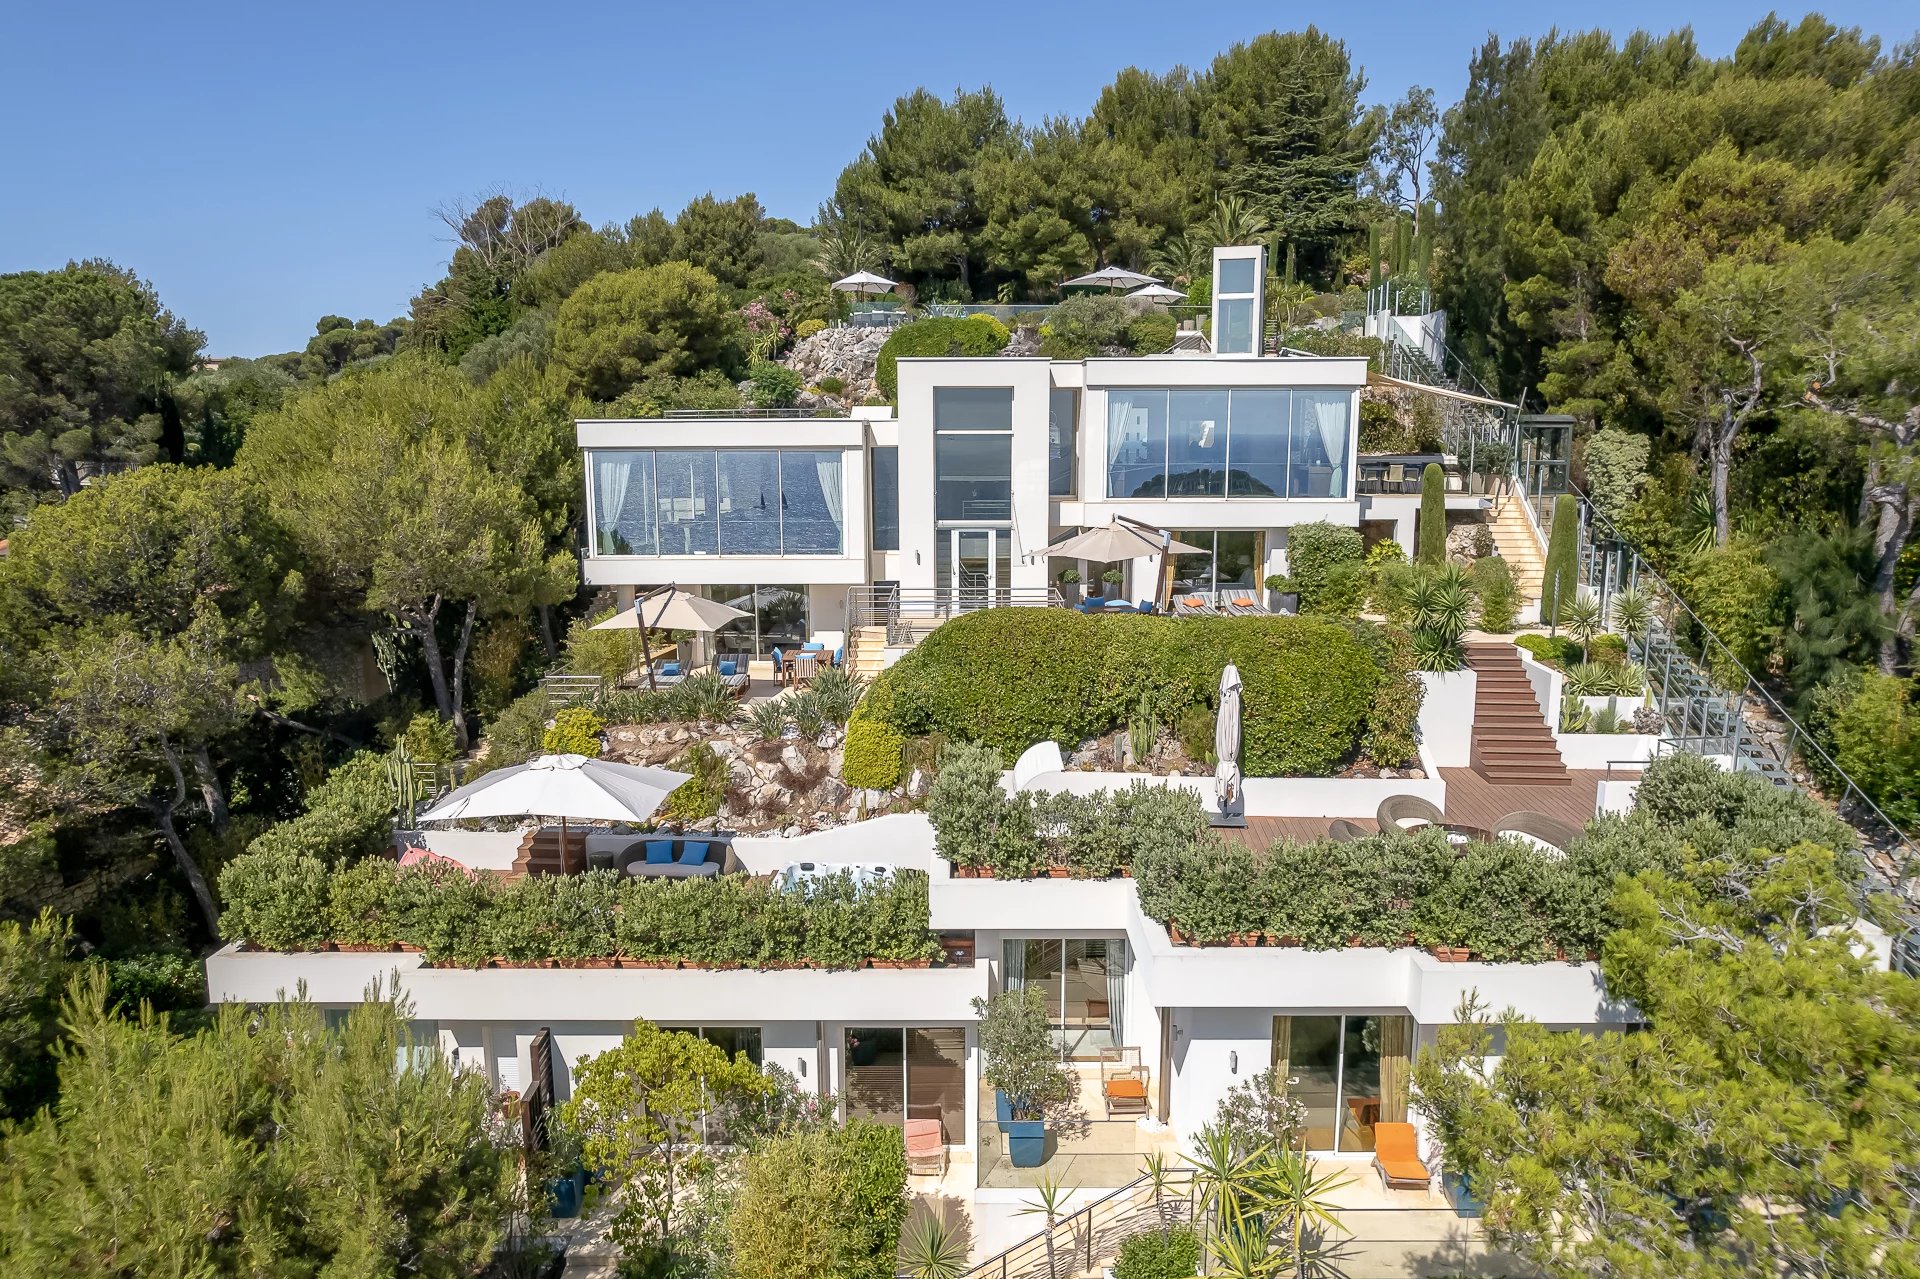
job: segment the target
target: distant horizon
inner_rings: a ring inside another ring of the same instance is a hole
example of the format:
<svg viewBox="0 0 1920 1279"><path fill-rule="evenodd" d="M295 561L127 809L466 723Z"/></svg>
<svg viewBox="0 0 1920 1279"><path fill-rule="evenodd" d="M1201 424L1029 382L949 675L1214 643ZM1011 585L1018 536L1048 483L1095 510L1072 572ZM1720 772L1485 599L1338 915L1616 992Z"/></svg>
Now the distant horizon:
<svg viewBox="0 0 1920 1279"><path fill-rule="evenodd" d="M0 20L0 110L34 124L5 143L8 171L32 176L33 191L0 209L0 272L58 269L71 259L108 258L152 283L167 308L207 337L207 359L251 358L302 348L323 314L382 322L406 314L410 297L442 276L451 249L432 209L494 191L569 199L592 225L623 221L657 206L671 216L695 195L755 193L770 215L809 225L843 167L856 158L895 100L915 89L995 88L1013 118L1082 117L1123 67L1201 69L1235 42L1317 21L1367 73L1366 103L1390 103L1418 82L1449 106L1465 87L1469 59L1491 31L1504 41L1595 26L1585 6L1498 2L1469 17L1417 8L1382 25L1372 14L1326 14L1294 7L1193 10L1126 2L1073 12L1057 7L979 6L958 29L920 23L873 4L843 5L830 28L790 9L709 22L690 10L644 15L616 5L591 5L558 30L523 32L524 11L484 3L432 15L397 6L378 28L319 28L291 14L212 4L190 25L127 3L90 13L47 9ZM1684 11L1640 2L1612 6L1605 26L1615 34L1691 26L1704 54L1722 58L1768 10L1714 2ZM1820 8L1830 20L1879 36L1886 51L1914 37L1920 17L1901 5L1869 0ZM84 48L107 74L85 78L47 51Z"/></svg>

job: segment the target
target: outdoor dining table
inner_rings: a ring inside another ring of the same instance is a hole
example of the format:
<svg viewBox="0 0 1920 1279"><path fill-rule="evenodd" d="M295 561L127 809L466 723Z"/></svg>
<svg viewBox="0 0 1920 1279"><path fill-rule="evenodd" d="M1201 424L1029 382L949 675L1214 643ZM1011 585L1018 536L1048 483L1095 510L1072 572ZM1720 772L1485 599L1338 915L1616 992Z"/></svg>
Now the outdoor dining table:
<svg viewBox="0 0 1920 1279"><path fill-rule="evenodd" d="M803 651L789 656L786 661L790 683L798 685L810 682L819 672L821 661L828 655L820 651Z"/></svg>

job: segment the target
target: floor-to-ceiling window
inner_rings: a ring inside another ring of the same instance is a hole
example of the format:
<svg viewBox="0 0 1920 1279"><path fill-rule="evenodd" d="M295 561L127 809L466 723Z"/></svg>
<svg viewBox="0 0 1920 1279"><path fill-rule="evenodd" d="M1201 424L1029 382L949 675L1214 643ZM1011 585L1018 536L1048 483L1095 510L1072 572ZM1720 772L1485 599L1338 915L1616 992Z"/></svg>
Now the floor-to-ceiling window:
<svg viewBox="0 0 1920 1279"><path fill-rule="evenodd" d="M768 657L774 647L795 648L805 643L809 635L809 599L807 587L799 585L726 584L697 587L700 594L749 614L715 632L714 645L719 656Z"/></svg>
<svg viewBox="0 0 1920 1279"><path fill-rule="evenodd" d="M1258 586L1264 551L1264 534L1257 530L1178 530L1173 533L1175 540L1201 548L1200 552L1174 556L1173 577L1174 592L1211 593L1254 592Z"/></svg>
<svg viewBox="0 0 1920 1279"><path fill-rule="evenodd" d="M1245 498L1343 498L1348 493L1353 397L1345 390L1120 388L1108 391L1108 497L1113 498L1212 497Z"/></svg>
<svg viewBox="0 0 1920 1279"><path fill-rule="evenodd" d="M960 1027L847 1027L844 1040L846 1114L897 1125L906 1119L938 1119L946 1144L962 1144L965 1140L967 1079L965 1029Z"/></svg>
<svg viewBox="0 0 1920 1279"><path fill-rule="evenodd" d="M843 451L798 449L666 449L658 450L594 450L589 453L596 554L686 556L699 555L843 555L845 534Z"/></svg>
<svg viewBox="0 0 1920 1279"><path fill-rule="evenodd" d="M1311 1152L1360 1153L1374 1150L1374 1129L1379 1122L1401 1122L1406 1118L1412 1024L1410 1017L1370 1015L1310 1015L1273 1018L1273 1065L1277 1076L1288 1081L1288 1094L1304 1108L1304 1143Z"/></svg>
<svg viewBox="0 0 1920 1279"><path fill-rule="evenodd" d="M1049 403L1049 496L1072 496L1077 492L1076 473L1076 447L1079 392L1071 388L1051 389Z"/></svg>
<svg viewBox="0 0 1920 1279"><path fill-rule="evenodd" d="M1124 1044L1124 987L1128 964L1128 945L1124 939L1013 938L1005 941L1003 972L1005 989L1037 988L1044 993L1061 1055L1075 1059L1098 1059L1101 1049Z"/></svg>
<svg viewBox="0 0 1920 1279"><path fill-rule="evenodd" d="M663 1025L662 1029L692 1034L722 1050L730 1057L744 1053L752 1064L759 1067L763 1060L761 1027L755 1026L723 1026Z"/></svg>

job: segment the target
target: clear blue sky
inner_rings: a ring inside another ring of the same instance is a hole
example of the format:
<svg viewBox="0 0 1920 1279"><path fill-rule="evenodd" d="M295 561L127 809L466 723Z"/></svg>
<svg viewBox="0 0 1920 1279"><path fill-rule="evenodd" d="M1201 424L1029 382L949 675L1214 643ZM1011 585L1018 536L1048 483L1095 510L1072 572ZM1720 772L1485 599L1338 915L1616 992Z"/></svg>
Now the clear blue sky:
<svg viewBox="0 0 1920 1279"><path fill-rule="evenodd" d="M701 3L387 3L379 5L22 3L0 14L0 271L54 268L71 258L105 255L151 279L174 312L206 332L211 353L253 355L301 347L322 313L387 320L441 273L450 250L431 208L496 187L569 198L596 224L662 206L670 215L697 193L755 191L770 212L806 223L897 96L923 84L942 92L991 84L1020 118L1083 113L1117 68L1202 65L1234 41L1315 22L1346 41L1378 101L1424 82L1446 103L1459 95L1470 54L1491 30L1507 37L1606 23L1616 32L1691 24L1707 53L1726 53L1766 7L1725 4L1421 3L1394 14L1377 4L1096 3ZM1900 42L1920 24L1912 1L1829 4L1827 16Z"/></svg>

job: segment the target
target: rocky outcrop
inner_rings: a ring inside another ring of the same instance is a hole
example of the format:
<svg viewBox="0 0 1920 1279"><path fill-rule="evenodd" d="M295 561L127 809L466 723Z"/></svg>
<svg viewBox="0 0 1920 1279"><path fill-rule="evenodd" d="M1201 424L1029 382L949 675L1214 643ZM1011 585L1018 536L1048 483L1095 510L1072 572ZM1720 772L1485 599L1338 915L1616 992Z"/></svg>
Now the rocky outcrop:
<svg viewBox="0 0 1920 1279"><path fill-rule="evenodd" d="M607 757L635 764L669 766L695 744L705 742L729 767L726 798L718 816L695 824L695 828L757 833L787 830L796 833L829 828L859 819L863 807L870 812L891 797L853 790L840 779L843 755L836 731L816 742L791 737L775 741L763 740L744 727L731 725L713 729L689 722L610 726L607 730Z"/></svg>
<svg viewBox="0 0 1920 1279"><path fill-rule="evenodd" d="M798 342L781 363L801 374L809 388L816 386L821 378L838 378L843 384L843 390L833 397L843 404L861 404L878 394L875 375L879 352L890 332L887 328L827 328Z"/></svg>

